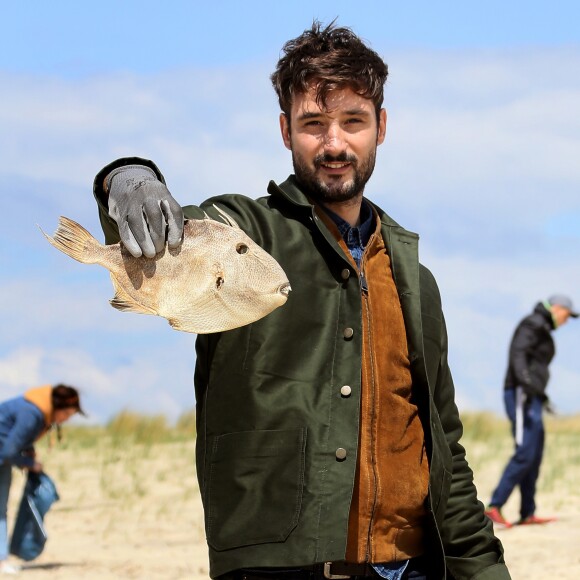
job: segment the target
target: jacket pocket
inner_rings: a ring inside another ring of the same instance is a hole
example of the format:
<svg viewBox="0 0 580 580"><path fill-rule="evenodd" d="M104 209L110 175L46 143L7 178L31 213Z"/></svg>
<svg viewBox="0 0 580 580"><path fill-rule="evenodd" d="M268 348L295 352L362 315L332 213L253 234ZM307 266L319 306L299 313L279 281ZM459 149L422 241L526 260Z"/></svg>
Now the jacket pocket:
<svg viewBox="0 0 580 580"><path fill-rule="evenodd" d="M254 544L285 541L298 522L302 499L305 463L306 429L301 429L287 430L268 430L231 433L213 437L209 442L210 456L206 521L208 544L217 551Z"/></svg>

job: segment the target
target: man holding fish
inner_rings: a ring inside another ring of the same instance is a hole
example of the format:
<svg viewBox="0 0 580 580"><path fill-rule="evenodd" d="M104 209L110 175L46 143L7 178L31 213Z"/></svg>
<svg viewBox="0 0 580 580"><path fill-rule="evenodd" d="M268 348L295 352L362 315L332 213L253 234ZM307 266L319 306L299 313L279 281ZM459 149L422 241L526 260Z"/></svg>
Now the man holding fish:
<svg viewBox="0 0 580 580"><path fill-rule="evenodd" d="M503 580L510 578L497 538L480 502L459 439L462 433L447 356L447 338L438 287L431 273L418 262L418 236L404 229L362 194L374 168L376 149L385 139L387 117L382 105L388 66L349 29L317 23L287 44L271 78L281 106L280 125L283 143L291 152L295 172L283 184L269 183L266 196L254 200L238 195L222 195L197 206L180 207L169 192L157 166L141 158L121 158L103 169L95 179L95 192L107 244L120 243L133 257L153 258L163 252L180 254L184 220L223 219L224 214L279 263L293 288L286 303L261 319L229 331L198 335L195 380L198 419L197 468L205 515L211 577L226 580L354 578ZM215 272L215 288L225 288L230 282L227 275ZM265 282L257 277L255 291Z"/></svg>

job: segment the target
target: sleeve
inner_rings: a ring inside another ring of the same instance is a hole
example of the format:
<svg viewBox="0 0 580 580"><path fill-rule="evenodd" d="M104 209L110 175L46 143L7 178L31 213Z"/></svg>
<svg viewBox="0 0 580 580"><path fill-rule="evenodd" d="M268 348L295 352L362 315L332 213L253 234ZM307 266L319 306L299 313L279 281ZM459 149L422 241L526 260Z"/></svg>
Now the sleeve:
<svg viewBox="0 0 580 580"><path fill-rule="evenodd" d="M0 450L0 463L8 462L19 467L32 467L34 463L33 453L34 449L32 443L37 436L41 433L44 425L44 421L41 415L37 416L29 410L23 409L16 414L15 421L10 431L4 440ZM26 451L26 455L21 454Z"/></svg>
<svg viewBox="0 0 580 580"><path fill-rule="evenodd" d="M526 395L543 395L543 385L538 383L538 376L530 372L530 354L536 346L539 339L538 334L540 330L540 323L532 317L523 320L517 328L511 341L509 356L510 363L518 385L522 386Z"/></svg>
<svg viewBox="0 0 580 580"><path fill-rule="evenodd" d="M460 444L463 428L455 401L455 390L448 362L448 342L446 328L443 320L441 342L441 358L438 378L434 393L434 400L452 458L452 479L443 524L440 531L447 567L454 579L507 580L510 576L504 561L502 544L494 535L492 522L484 515L484 506L477 498L477 492L473 479L473 473L468 464L464 447Z"/></svg>
<svg viewBox="0 0 580 580"><path fill-rule="evenodd" d="M449 480L431 482L431 490L440 493L441 498L434 501L445 502L436 506L437 516L437 525L441 539L449 578L455 580L509 580L510 576L503 557L503 547L494 534L492 522L485 516L483 504L478 500L472 471L467 462L465 448L459 443L464 431L455 399L455 388L448 362L448 337L437 283L429 270L421 267L421 288L422 314L426 320L439 320L437 328L430 324L429 337L425 335L427 326L423 324L423 341L438 343L430 349L433 357L428 366L430 389L432 396L430 423L425 423L431 430L433 451L432 468L443 461L445 471L441 476ZM436 491L441 486L442 492Z"/></svg>

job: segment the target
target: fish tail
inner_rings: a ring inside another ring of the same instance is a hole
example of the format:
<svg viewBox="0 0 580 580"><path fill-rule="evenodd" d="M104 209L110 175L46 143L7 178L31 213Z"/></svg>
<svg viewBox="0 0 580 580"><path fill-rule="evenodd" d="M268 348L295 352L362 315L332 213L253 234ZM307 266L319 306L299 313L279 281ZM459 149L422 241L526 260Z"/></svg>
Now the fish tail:
<svg viewBox="0 0 580 580"><path fill-rule="evenodd" d="M102 246L91 234L76 222L62 215L59 219L59 225L53 237L49 236L41 229L42 233L53 246L69 256L82 263L98 263L99 250Z"/></svg>

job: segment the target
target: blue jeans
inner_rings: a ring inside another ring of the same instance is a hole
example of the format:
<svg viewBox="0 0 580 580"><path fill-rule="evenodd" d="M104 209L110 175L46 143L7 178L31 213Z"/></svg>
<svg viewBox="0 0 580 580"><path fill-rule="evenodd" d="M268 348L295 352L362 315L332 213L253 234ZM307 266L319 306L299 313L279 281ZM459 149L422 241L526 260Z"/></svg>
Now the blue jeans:
<svg viewBox="0 0 580 580"><path fill-rule="evenodd" d="M544 442L543 408L541 398L534 396L529 396L524 404L523 429L523 439L520 445L516 444L515 451L505 468L499 483L492 495L490 505L500 507L504 505L513 491L514 487L519 486L521 494L520 515L522 519L535 514L535 496L536 486L543 454ZM516 389L506 389L504 393L504 400L507 414L512 426L512 434L515 434L516 414Z"/></svg>
<svg viewBox="0 0 580 580"><path fill-rule="evenodd" d="M0 561L6 560L8 556L8 541L7 518L7 507L12 475L12 465L8 463L0 464Z"/></svg>

